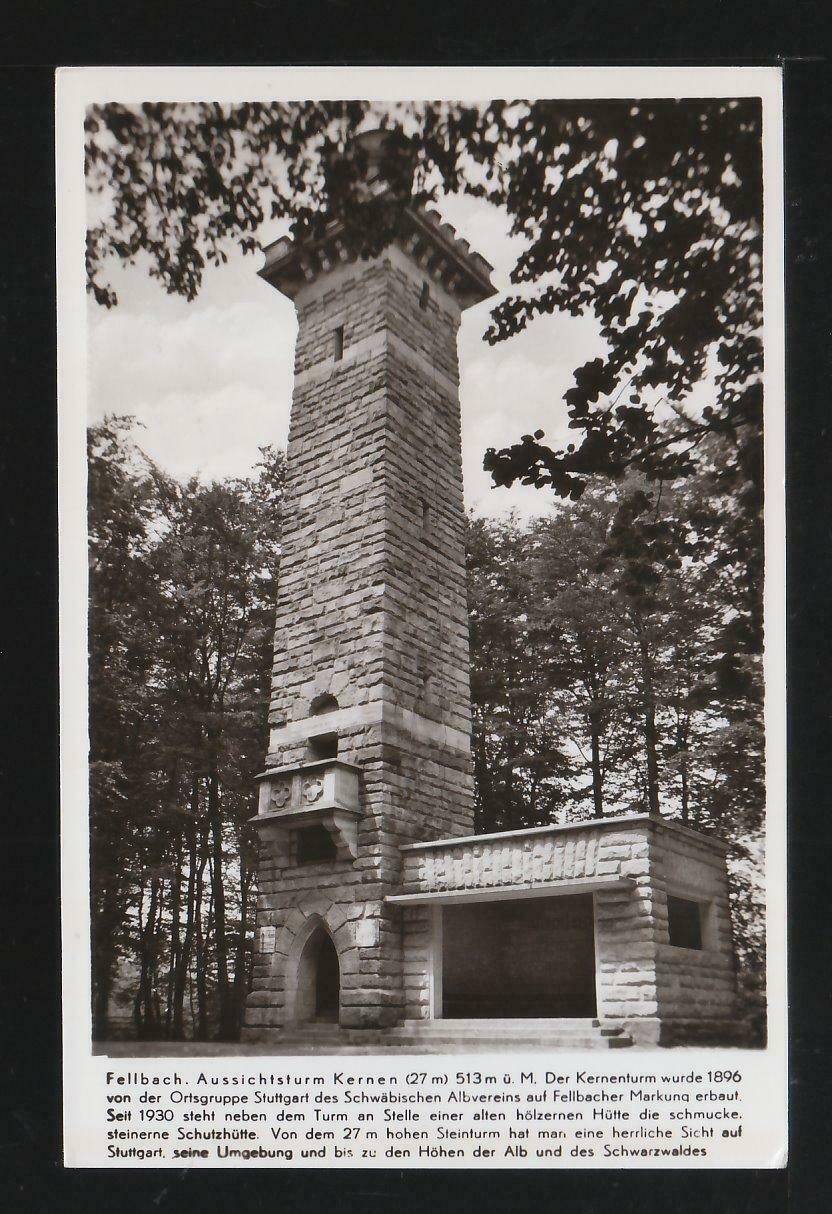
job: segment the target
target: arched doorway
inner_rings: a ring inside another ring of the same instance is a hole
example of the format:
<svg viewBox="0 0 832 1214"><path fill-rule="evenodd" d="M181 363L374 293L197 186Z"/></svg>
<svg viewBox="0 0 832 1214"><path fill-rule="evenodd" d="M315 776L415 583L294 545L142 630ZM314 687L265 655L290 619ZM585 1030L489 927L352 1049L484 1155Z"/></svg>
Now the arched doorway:
<svg viewBox="0 0 832 1214"><path fill-rule="evenodd" d="M336 948L327 930L320 924L311 934L302 952L298 967L298 980L295 1007L295 1020L338 1023L340 1003L340 967Z"/></svg>

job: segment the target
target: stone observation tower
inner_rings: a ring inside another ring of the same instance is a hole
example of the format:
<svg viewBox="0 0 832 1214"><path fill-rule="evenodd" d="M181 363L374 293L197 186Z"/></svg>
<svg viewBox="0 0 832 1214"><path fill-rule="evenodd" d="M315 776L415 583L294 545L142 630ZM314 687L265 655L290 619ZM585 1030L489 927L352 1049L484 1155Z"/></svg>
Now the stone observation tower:
<svg viewBox="0 0 832 1214"><path fill-rule="evenodd" d="M464 526L456 339L462 311L494 294L488 263L434 215L416 207L406 211L403 233L373 258L354 258L336 220L314 241L280 240L267 249L261 277L295 302L298 323L270 716L270 741L255 824L260 838L259 892L253 990L248 1003L243 1039L275 1042L363 1032L360 1039L414 1042L414 1029L483 1021L507 1030L523 1018L541 1041L541 1020L578 1044L658 1040L663 1019L724 1026L733 1006L733 973L723 845L645 815L474 838ZM385 190L378 168L383 136L363 135L368 196ZM688 992L694 987L708 991L707 1005Z"/></svg>
<svg viewBox="0 0 832 1214"><path fill-rule="evenodd" d="M323 241L303 247L282 239L268 249L262 277L295 302L298 324L270 719L270 746L258 820L266 854L260 872L261 924L281 925L275 947L290 959L319 928L311 949L334 942L340 956L342 1026L394 1024L404 1014L399 917L383 904L401 881L401 844L473 832L468 637L456 338L462 310L493 294L489 265L434 216L413 210L406 237L369 261L349 260L336 225ZM297 994L261 955L248 1023L277 1024L297 1018Z"/></svg>

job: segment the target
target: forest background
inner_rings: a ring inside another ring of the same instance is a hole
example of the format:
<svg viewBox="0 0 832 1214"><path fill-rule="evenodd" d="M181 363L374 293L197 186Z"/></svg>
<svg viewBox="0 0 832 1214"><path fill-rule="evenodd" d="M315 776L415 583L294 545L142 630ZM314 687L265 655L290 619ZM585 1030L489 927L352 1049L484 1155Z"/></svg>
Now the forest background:
<svg viewBox="0 0 832 1214"><path fill-rule="evenodd" d="M478 107L421 103L380 114L367 105L96 107L88 114L87 180L108 201L88 237L89 293L108 308L117 300L102 275L108 259L143 260L169 292L195 297L206 262L225 260L228 241L251 253L265 214L291 217L293 234L313 235L335 213L357 257L396 236L404 207L466 192L500 207L526 243L511 276L518 292L498 300L485 339L504 342L545 312L591 313L601 322L602 352L578 368L562 405L577 441L549 447L542 429L485 456L484 464L497 485L530 484L561 501L545 518L470 519L468 549L477 830L485 831L649 809L727 838L744 1011L756 1042L764 1032L762 596L761 198L758 102L494 102ZM177 480L145 455L134 420L111 415L89 432L91 892L94 1036L235 1038L248 988L254 906L253 779L265 753L272 622L279 567L284 458L268 447L250 476ZM379 122L390 130L384 191L370 202L358 187L364 167L355 133Z"/></svg>
<svg viewBox="0 0 832 1214"><path fill-rule="evenodd" d="M132 421L115 418L90 429L90 582L91 857L95 1033L179 1039L236 1036L250 979L255 901L255 840L246 820L256 812L255 777L267 748L267 715L283 498L283 455L267 448L252 478L181 484L143 457ZM764 969L762 888L763 739L760 690L753 669L716 683L723 621L736 613L737 590L728 563L709 540L695 539L704 488L695 477L666 492L660 509L631 514L647 497L633 481L588 492L547 519L469 520L468 560L476 830L490 832L650 809L728 839L734 921L745 1004L760 1033Z"/></svg>

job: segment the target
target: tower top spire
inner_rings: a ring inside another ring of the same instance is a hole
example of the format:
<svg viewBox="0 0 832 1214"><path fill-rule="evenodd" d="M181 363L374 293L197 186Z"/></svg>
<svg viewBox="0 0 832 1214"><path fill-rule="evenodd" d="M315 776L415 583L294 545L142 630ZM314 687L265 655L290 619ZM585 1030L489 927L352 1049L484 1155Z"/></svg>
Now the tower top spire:
<svg viewBox="0 0 832 1214"><path fill-rule="evenodd" d="M352 174L351 184L352 206L349 221L333 216L319 234L294 240L284 236L265 248L265 261L259 275L293 300L302 287L340 264L357 260L361 254L355 229L364 228L370 241L374 238L373 228L386 204L392 204L392 222L388 244L399 244L430 278L442 285L463 310L496 294L491 278L493 268L487 260L472 250L451 225L442 221L436 211L417 204L395 206L398 198L385 166L397 158L392 153L389 132L371 129L355 137L352 156L331 157L327 167L329 177L346 163ZM398 156L399 166L407 157Z"/></svg>

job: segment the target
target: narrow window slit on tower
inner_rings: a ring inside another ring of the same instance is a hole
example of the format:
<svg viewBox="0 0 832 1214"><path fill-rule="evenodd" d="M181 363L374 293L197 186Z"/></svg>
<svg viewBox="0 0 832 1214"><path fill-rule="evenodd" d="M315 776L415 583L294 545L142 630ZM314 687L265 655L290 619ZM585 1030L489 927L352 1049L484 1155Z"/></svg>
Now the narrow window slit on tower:
<svg viewBox="0 0 832 1214"><path fill-rule="evenodd" d="M426 310L430 300L430 284L424 280L421 290L419 305L422 310Z"/></svg>
<svg viewBox="0 0 832 1214"><path fill-rule="evenodd" d="M334 360L339 361L343 359L344 351L344 326L340 325L334 329L332 343Z"/></svg>
<svg viewBox="0 0 832 1214"><path fill-rule="evenodd" d="M421 516L421 526L424 534L429 534L431 527L431 511L429 502L425 498L420 498Z"/></svg>

